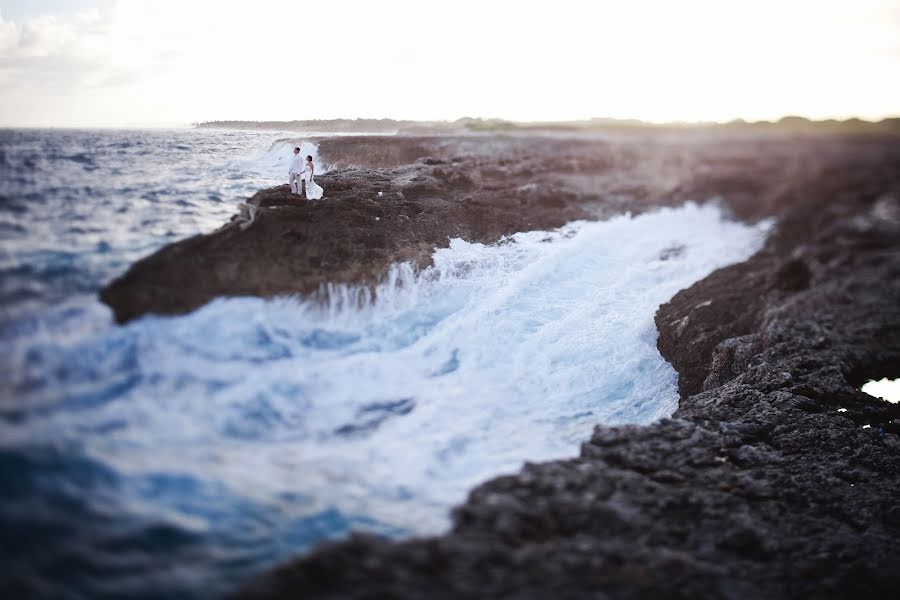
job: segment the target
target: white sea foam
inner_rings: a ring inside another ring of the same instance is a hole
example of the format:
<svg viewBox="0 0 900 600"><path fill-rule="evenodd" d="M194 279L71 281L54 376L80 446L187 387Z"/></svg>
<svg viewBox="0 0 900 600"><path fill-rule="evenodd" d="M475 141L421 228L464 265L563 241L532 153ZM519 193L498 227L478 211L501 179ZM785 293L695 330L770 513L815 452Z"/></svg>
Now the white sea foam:
<svg viewBox="0 0 900 600"><path fill-rule="evenodd" d="M179 318L148 317L120 328L92 334L77 344L35 346L28 351L46 373L63 373L34 392L44 409L3 434L77 444L93 457L129 476L165 473L218 483L234 495L290 520L334 508L345 515L416 533L436 532L447 524L449 507L463 500L468 489L486 478L516 469L524 462L575 455L595 424L646 423L670 414L677 405L676 374L657 352L653 316L658 305L716 268L745 259L759 247L770 223L749 226L725 220L717 207L689 205L634 217L622 216L602 222L576 222L557 231L521 233L491 247L457 240L434 253L434 265L420 274L398 264L372 300L359 306L360 290L336 288L328 307L294 300L223 299ZM146 503L139 494L128 499L134 509L168 519L178 515L198 528L214 526L215 516L200 509L185 512L177 502L158 498Z"/></svg>
<svg viewBox="0 0 900 600"><path fill-rule="evenodd" d="M287 183L287 175L294 148L299 147L305 162L305 156L312 156L317 175L328 171L328 166L322 163L318 151L318 144L305 139L292 137L286 138L282 137L271 143L268 149L260 149L243 157L232 160L226 168L237 173L243 174L251 172L275 182L283 180Z"/></svg>

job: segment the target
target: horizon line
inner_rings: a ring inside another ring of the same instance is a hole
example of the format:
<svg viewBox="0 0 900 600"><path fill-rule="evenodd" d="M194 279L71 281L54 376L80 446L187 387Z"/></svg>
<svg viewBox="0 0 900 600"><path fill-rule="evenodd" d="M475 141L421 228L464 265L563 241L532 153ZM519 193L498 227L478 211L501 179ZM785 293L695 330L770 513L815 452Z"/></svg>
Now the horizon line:
<svg viewBox="0 0 900 600"><path fill-rule="evenodd" d="M544 126L584 124L614 124L654 127L702 127L736 125L776 125L785 123L832 124L860 123L870 125L876 125L900 120L900 112L874 119L858 116L814 118L796 114L786 114L776 119L764 119L752 120L737 116L729 120L683 120L653 121L630 117L594 117L574 119L518 120L499 117L476 117L466 116L453 119L420 119L385 117L349 117L285 119L239 119L234 118L205 120L138 122L103 124L90 123L80 124L0 123L0 129L129 129L133 128L166 129L188 128L217 123L253 123L260 124L283 123L311 123L369 121L415 124L461 124L472 123Z"/></svg>

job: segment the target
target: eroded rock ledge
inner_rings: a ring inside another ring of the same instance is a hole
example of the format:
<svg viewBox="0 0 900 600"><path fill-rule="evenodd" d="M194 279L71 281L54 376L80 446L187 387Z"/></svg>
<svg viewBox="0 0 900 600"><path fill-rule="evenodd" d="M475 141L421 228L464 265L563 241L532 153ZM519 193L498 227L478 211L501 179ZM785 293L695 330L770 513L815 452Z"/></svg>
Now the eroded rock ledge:
<svg viewBox="0 0 900 600"><path fill-rule="evenodd" d="M148 313L173 314L191 311L219 296L312 294L328 283L370 284L381 278L396 260L427 264L435 247L446 246L452 236L486 244L515 232L559 227L572 220L603 218L613 214L723 196L737 217L751 219L782 213L786 205L825 171L870 168L891 145L891 140L810 138L795 140L770 136L721 139L698 134L678 137L660 134L601 139L502 137L356 137L321 140L320 156L335 168L319 178L328 199L311 205L290 194L287 185L261 191L247 202L259 208L252 226L244 230L235 221L214 232L175 243L140 261L101 292L101 299L112 308L120 323Z"/></svg>
<svg viewBox="0 0 900 600"><path fill-rule="evenodd" d="M735 162L738 150L704 154L711 170L681 179L669 190L703 189L736 199L735 211L746 216L780 214L780 226L761 252L746 262L716 272L676 296L658 310L659 349L680 373L681 404L673 417L647 427L598 427L575 459L527 465L518 474L494 479L476 488L454 513L452 530L444 536L397 543L366 535L331 543L249 584L237 595L247 598L862 598L894 598L900 588L900 441L897 434L898 407L866 396L856 388L868 377L900 376L900 149L894 141L825 140L817 141L763 140L741 149L745 162Z"/></svg>

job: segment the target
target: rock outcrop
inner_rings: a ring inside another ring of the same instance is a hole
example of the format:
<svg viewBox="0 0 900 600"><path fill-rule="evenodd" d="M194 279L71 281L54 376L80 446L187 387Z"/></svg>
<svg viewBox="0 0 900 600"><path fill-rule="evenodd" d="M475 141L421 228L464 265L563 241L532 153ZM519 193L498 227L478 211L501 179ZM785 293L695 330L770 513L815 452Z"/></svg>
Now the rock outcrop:
<svg viewBox="0 0 900 600"><path fill-rule="evenodd" d="M900 437L900 407L868 396L857 389L867 378L900 377L900 149L898 145L826 140L821 153L811 153L789 179L775 168L764 179L751 164L733 171L734 178L716 177L726 198L738 197L735 211L746 215L779 214L781 223L762 251L744 263L723 269L681 292L658 310L659 349L680 373L681 404L673 417L649 426L598 427L575 459L526 465L519 473L485 482L454 512L452 530L440 537L394 542L362 534L321 548L245 586L239 598L485 598L895 598L900 587ZM772 140L769 158L797 148L797 142ZM704 186L701 178L691 178L683 187ZM841 143L846 155L834 153Z"/></svg>
<svg viewBox="0 0 900 600"><path fill-rule="evenodd" d="M391 263L402 260L427 265L435 247L446 246L453 236L488 244L514 232L555 228L575 219L594 219L629 211L636 213L653 207L722 198L738 217L751 220L770 215L781 215L810 189L822 192L826 182L889 167L883 155L893 148L892 140L827 138L790 139L767 136L721 138L698 134L679 136L662 134L608 139L543 137L350 137L321 140L319 148L323 161L336 167L318 178L328 199L313 204L290 194L287 184L260 192L250 199L254 222L236 219L216 232L174 243L133 265L125 274L102 290L101 297L121 323L148 313L175 314L194 310L218 296L314 294L330 283L372 284L383 277ZM815 196L819 202L829 201L827 195Z"/></svg>
<svg viewBox="0 0 900 600"><path fill-rule="evenodd" d="M369 285L379 281L392 263L409 261L419 266L427 265L434 249L459 236L470 241L493 242L514 232L558 227L572 220L588 218L603 210L596 198L585 194L578 198L555 183L540 186L502 166L478 164L474 159L461 157L448 160L428 156L412 164L382 169L350 166L316 178L326 191L326 199L312 203L290 193L288 184L259 192L246 202L252 209L252 221L236 219L213 234L200 235L168 246L132 266L126 274L102 290L101 299L113 308L117 321L123 322L147 313L174 314L190 311L220 296L255 295L265 297L295 294L313 295L332 282ZM408 151L410 157L428 149L416 141ZM382 158L373 157L375 164L382 164Z"/></svg>
<svg viewBox="0 0 900 600"><path fill-rule="evenodd" d="M454 513L452 529L443 536L398 542L366 535L328 544L247 584L236 596L247 598L860 598L895 598L900 587L900 447L898 406L869 397L857 389L867 378L900 377L900 146L895 138L747 136L740 138L654 135L601 140L544 138L375 138L321 142L320 153L338 167L321 180L329 199L320 204L297 203L282 187L260 193L250 201L260 208L252 226L243 231L236 224L168 247L139 263L102 293L121 321L149 312L184 312L218 295L312 293L324 282L371 282L395 259L426 264L432 248L453 236L488 242L518 230L554 227L570 220L718 197L741 219L779 218L778 228L760 252L746 262L723 269L678 294L658 310L659 350L678 370L681 403L673 417L648 426L598 427L574 459L527 465L518 473L482 483ZM400 144L399 148L375 153L378 144Z"/></svg>

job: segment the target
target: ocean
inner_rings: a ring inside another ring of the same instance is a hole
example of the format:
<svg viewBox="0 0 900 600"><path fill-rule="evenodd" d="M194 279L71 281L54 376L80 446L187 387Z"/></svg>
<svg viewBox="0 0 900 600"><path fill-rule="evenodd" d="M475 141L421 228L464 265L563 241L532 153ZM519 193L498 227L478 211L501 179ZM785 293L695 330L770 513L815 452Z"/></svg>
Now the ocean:
<svg viewBox="0 0 900 600"><path fill-rule="evenodd" d="M482 480L518 469L525 462L575 456L596 424L649 423L672 413L677 406L676 373L656 351L655 309L674 294L719 267L743 260L759 249L772 223L738 224L710 203L517 234L491 246L456 240L435 252L432 266L418 273L405 264L395 265L371 298L365 290L337 286L326 305L295 299L221 298L186 316L148 316L118 327L96 292L136 260L175 240L216 229L236 213L236 205L260 189L283 182L291 148L297 143L325 169L308 134L185 129L150 131L0 130L0 390L0 537L0 591L43 597L207 598L221 596L243 580L320 543L359 529L398 538L439 533L449 527L449 510Z"/></svg>

